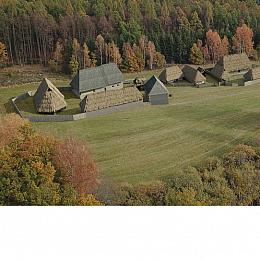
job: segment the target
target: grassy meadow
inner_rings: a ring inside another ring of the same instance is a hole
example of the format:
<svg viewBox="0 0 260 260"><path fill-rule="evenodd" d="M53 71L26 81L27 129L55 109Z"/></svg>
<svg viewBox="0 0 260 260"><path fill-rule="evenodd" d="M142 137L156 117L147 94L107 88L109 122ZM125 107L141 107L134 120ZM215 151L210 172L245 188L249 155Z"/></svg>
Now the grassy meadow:
<svg viewBox="0 0 260 260"><path fill-rule="evenodd" d="M214 87L204 88L182 87L168 87L172 97L168 106L152 106L146 103L143 107L73 122L39 123L33 124L36 128L49 132L59 137L74 136L87 143L97 163L102 175L119 182L126 182L135 183L156 180L169 176L186 167L200 162L210 156L221 155L226 152L237 143L249 143L259 141L260 135L260 85L246 87ZM38 85L33 83L9 88L0 88L0 113L8 113L13 111L9 99L26 91L35 89ZM58 86L66 86L69 81L63 80L53 81Z"/></svg>

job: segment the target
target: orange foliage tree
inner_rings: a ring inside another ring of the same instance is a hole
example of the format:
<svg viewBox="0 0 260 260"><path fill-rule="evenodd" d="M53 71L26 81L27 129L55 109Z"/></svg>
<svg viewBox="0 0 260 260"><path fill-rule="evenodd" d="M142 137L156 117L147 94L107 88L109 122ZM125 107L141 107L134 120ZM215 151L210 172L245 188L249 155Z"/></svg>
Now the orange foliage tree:
<svg viewBox="0 0 260 260"><path fill-rule="evenodd" d="M11 142L13 139L21 136L21 134L19 130L21 127L29 123L27 120L23 119L15 114L9 114L3 117L0 117L0 137L1 135L0 142L0 148L3 147Z"/></svg>
<svg viewBox="0 0 260 260"><path fill-rule="evenodd" d="M241 25L243 26L237 28L236 32L233 38L233 49L238 53L247 52L245 53L249 56L252 55L253 51L253 45L254 47L253 38L253 33L252 29L245 24Z"/></svg>
<svg viewBox="0 0 260 260"><path fill-rule="evenodd" d="M206 45L210 59L214 64L217 61L221 55L221 39L218 33L218 32L210 30L206 33Z"/></svg>
<svg viewBox="0 0 260 260"><path fill-rule="evenodd" d="M84 143L73 138L68 138L63 141L59 143L56 147L53 159L55 164L56 168L60 171L62 179L67 183L71 183L78 194L83 196L86 194L93 193L97 187L98 183L97 181L98 171L96 165Z"/></svg>

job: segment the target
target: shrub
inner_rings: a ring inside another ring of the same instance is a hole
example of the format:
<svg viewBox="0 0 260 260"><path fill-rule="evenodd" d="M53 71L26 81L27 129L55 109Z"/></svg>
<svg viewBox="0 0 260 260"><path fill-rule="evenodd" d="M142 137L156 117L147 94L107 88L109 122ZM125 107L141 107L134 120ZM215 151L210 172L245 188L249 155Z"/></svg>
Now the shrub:
<svg viewBox="0 0 260 260"><path fill-rule="evenodd" d="M254 162L258 160L259 158L259 157L256 152L253 148L247 145L239 144L241 145L237 145L234 150L225 157L224 162L225 166L233 166L238 167L246 163L247 162Z"/></svg>
<svg viewBox="0 0 260 260"><path fill-rule="evenodd" d="M184 188L180 190L179 190L175 188L171 188L166 195L165 201L166 205L175 206L199 206L203 205L203 202L200 202L197 197L197 191L192 188Z"/></svg>
<svg viewBox="0 0 260 260"><path fill-rule="evenodd" d="M167 192L167 188L164 182L154 182L153 183L145 184L141 184L134 186L133 186L129 184L124 184L116 191L117 195L115 196L117 199L115 202L116 205L141 206L147 206L145 205L153 206L164 205L165 196Z"/></svg>

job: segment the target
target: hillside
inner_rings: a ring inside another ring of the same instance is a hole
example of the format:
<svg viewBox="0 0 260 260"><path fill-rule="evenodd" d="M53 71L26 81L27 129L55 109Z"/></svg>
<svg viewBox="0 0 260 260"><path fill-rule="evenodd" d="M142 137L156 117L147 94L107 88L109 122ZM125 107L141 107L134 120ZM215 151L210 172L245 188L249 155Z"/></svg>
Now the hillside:
<svg viewBox="0 0 260 260"><path fill-rule="evenodd" d="M252 29L252 38L256 49L260 40L260 7L258 1L249 0L245 1L233 0L224 1L220 0L203 0L199 1L187 0L143 0L139 1L131 0L127 1L117 0L54 0L44 1L5 0L0 2L0 41L5 44L8 53L9 63L14 64L27 64L38 63L47 65L50 61L56 70L61 62L65 70L70 70L69 65L73 51L75 56L72 65L75 67L75 58L80 66L89 64L88 59L98 64L112 60L119 63L123 57L123 67L128 67L130 61L126 59L127 53L126 49L134 51L138 59L142 56L142 45L147 41L152 42L148 46L148 55L156 48L159 54L149 58L149 66L153 66L152 62L158 62L154 65L158 66L163 60L159 53L164 55L167 63L185 63L189 61L192 46L199 41L206 44L206 33L211 30L217 32L226 45L229 41L228 52L241 51L240 47L236 45L233 38L238 27L245 24ZM144 60L139 64L137 69L142 69L142 64L147 58L144 53ZM84 52L87 58L80 58L80 52ZM97 43L97 35L102 36ZM140 44L140 50L134 46ZM78 50L79 44L83 49Z"/></svg>

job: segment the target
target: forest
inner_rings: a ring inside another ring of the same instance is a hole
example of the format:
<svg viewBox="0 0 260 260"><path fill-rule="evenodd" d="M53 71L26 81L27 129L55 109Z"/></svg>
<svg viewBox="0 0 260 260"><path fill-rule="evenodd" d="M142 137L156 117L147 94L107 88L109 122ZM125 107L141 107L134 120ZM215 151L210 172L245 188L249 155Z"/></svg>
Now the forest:
<svg viewBox="0 0 260 260"><path fill-rule="evenodd" d="M49 65L54 70L67 72L73 74L77 69L89 67L113 61L126 71L140 71L146 68L159 68L168 63L185 63L190 62L200 64L207 62L214 62L222 55L244 51L252 58L256 59L259 53L260 31L260 0L250 0L131 0L19 0L0 0L0 63L11 65L38 64Z"/></svg>

